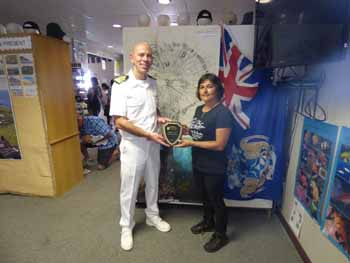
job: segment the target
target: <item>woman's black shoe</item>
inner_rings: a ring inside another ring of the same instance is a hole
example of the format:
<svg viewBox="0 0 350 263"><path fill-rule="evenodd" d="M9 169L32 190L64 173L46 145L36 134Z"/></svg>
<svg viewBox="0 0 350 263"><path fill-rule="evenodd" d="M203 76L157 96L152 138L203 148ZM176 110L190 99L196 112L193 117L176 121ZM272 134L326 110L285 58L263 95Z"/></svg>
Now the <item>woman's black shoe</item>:
<svg viewBox="0 0 350 263"><path fill-rule="evenodd" d="M191 227L191 232L194 234L198 234L206 232L210 232L214 231L214 224L213 222L201 221L201 222Z"/></svg>
<svg viewBox="0 0 350 263"><path fill-rule="evenodd" d="M228 242L229 241L226 235L224 234L219 233L215 232L212 236L211 238L204 246L205 251L209 252L210 253L218 251L220 249L225 246Z"/></svg>

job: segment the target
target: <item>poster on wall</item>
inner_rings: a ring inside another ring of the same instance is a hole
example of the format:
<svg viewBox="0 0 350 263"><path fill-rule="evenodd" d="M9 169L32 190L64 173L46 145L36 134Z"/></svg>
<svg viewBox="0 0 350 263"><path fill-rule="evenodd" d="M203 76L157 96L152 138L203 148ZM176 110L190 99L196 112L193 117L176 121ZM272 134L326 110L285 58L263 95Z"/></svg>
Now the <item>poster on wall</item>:
<svg viewBox="0 0 350 263"><path fill-rule="evenodd" d="M337 247L349 258L350 250L349 246L350 242L350 187L350 128L342 128L339 141L333 172L329 185L330 185L325 204L325 213L323 218L321 227L323 232L333 244Z"/></svg>
<svg viewBox="0 0 350 263"><path fill-rule="evenodd" d="M22 54L9 54L5 55L5 73L7 77L8 84L10 91L13 96L25 96L30 97L37 96L36 78L35 74L33 54L29 53L24 53Z"/></svg>
<svg viewBox="0 0 350 263"><path fill-rule="evenodd" d="M149 74L153 77L157 79L158 90L159 108L162 115L189 125L196 108L200 103L196 96L196 88L198 80L202 75L208 72L217 73L219 68L220 36L220 26L208 26L204 27L192 26L184 27L131 28L123 29L123 47L126 55L130 53L134 44L142 41L146 41L151 45L153 53L153 65ZM191 148L162 148L161 153L161 167L159 191L159 201L189 203L196 202L198 198L195 193L192 178ZM124 63L124 73L128 72L131 66L127 59ZM137 201L141 202L144 200L143 188L141 187L140 194Z"/></svg>
<svg viewBox="0 0 350 263"><path fill-rule="evenodd" d="M18 141L15 123L10 94L9 95L9 90L7 78L5 72L5 64L4 57L0 55L0 159L21 159L21 154Z"/></svg>
<svg viewBox="0 0 350 263"><path fill-rule="evenodd" d="M294 195L303 206L307 213L320 224L321 222L322 211L326 193L328 180L331 168L338 131L338 127L333 125L305 118L302 134L298 165L295 184Z"/></svg>

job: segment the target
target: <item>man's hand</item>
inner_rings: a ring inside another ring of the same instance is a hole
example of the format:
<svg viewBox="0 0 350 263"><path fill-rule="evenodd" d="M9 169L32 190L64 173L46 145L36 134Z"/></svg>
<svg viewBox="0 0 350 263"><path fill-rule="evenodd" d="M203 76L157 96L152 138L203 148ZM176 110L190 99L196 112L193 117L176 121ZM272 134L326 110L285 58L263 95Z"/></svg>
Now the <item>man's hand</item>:
<svg viewBox="0 0 350 263"><path fill-rule="evenodd" d="M158 116L157 118L157 122L160 124L165 124L167 122L171 121L171 119L166 117L162 117Z"/></svg>
<svg viewBox="0 0 350 263"><path fill-rule="evenodd" d="M164 139L161 135L157 133L149 132L147 138L148 139L163 145L167 147L171 146L170 145L166 143Z"/></svg>
<svg viewBox="0 0 350 263"><path fill-rule="evenodd" d="M92 143L92 136L88 135L83 135L81 139L84 144L88 144Z"/></svg>

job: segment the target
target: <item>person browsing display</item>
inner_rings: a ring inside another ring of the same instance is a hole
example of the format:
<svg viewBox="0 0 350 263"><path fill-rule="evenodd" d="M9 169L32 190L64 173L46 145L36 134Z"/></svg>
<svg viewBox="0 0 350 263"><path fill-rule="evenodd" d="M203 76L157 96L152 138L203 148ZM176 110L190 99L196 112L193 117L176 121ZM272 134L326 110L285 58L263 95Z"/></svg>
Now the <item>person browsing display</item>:
<svg viewBox="0 0 350 263"><path fill-rule="evenodd" d="M195 184L200 193L203 204L203 219L191 228L192 234L199 234L205 232L214 232L210 240L204 245L204 249L208 252L215 252L227 244L228 240L226 233L227 223L227 214L224 199L224 185L227 163L227 158L225 152L231 133L233 122L233 117L231 113L221 102L224 92L220 79L215 74L207 73L199 79L197 87L197 98L205 104L197 107L189 128L189 132L193 140L183 139L174 147L192 147L192 165Z"/></svg>
<svg viewBox="0 0 350 263"><path fill-rule="evenodd" d="M89 146L98 146L97 162L98 160L98 169L102 170L106 168L115 160L116 160L119 153L117 142L117 138L115 134L103 119L96 116L78 116L77 119L78 127L80 132L81 140L81 150L85 160L89 160L89 154L87 148Z"/></svg>
<svg viewBox="0 0 350 263"><path fill-rule="evenodd" d="M152 51L148 43L139 43L134 46L130 55L130 59L132 67L128 74L115 79L112 89L110 111L110 115L115 117L115 125L119 130L122 138L120 146L121 155L120 159L121 163L121 181L120 194L121 216L120 220L121 232L121 249L130 251L133 247L133 237L132 232L135 224L134 217L136 199L141 178L143 177L146 185L145 191L146 203L146 224L154 227L162 232L167 232L171 230L171 226L159 216L158 202L158 184L160 165L160 145L169 146L158 132L158 123L164 123L170 119L158 116L157 103L157 87L156 80L149 76L148 72L153 62Z"/></svg>

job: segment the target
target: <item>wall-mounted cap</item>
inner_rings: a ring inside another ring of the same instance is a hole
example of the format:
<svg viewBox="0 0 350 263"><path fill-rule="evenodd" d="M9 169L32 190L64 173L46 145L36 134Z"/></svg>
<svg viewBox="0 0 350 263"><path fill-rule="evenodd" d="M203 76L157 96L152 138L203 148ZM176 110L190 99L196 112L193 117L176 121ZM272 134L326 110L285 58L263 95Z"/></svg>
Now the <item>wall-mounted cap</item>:
<svg viewBox="0 0 350 263"><path fill-rule="evenodd" d="M39 34L41 33L38 24L32 21L27 21L25 22L24 22L22 26L24 31L24 32L29 33L35 33Z"/></svg>
<svg viewBox="0 0 350 263"><path fill-rule="evenodd" d="M204 9L200 11L197 17L196 22L197 20L197 25L208 25L212 23L212 16L210 11Z"/></svg>
<svg viewBox="0 0 350 263"><path fill-rule="evenodd" d="M52 23L47 24L46 31L47 29L47 36L53 37L58 39L62 40L65 35L66 35L65 33L57 23L50 22Z"/></svg>

